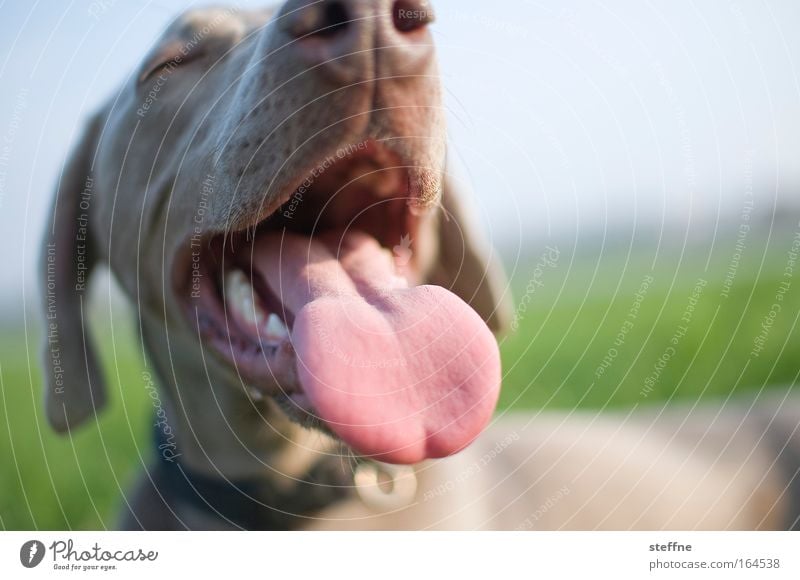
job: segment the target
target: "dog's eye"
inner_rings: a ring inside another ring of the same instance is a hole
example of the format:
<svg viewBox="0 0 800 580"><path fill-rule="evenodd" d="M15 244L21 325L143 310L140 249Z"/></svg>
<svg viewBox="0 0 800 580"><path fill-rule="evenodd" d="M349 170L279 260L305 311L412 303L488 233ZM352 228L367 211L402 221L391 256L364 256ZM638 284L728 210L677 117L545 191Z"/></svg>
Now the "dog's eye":
<svg viewBox="0 0 800 580"><path fill-rule="evenodd" d="M138 80L140 84L158 75L167 74L172 74L179 67L197 59L203 56L203 52L199 50L187 50L186 47L171 47L172 50L162 51L157 55L146 63L142 68Z"/></svg>

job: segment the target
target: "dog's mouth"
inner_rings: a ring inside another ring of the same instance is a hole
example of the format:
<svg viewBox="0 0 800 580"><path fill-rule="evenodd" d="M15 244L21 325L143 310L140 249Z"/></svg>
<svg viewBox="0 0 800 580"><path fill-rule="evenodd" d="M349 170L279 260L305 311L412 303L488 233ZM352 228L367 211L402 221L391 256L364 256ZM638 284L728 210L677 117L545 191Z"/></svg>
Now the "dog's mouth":
<svg viewBox="0 0 800 580"><path fill-rule="evenodd" d="M275 397L293 418L316 422L330 430L360 454L393 463L414 463L426 458L451 455L469 444L487 424L496 403L501 376L496 341L480 317L460 299L442 287L416 285L420 274L414 245L421 218L411 195L410 173L395 155L371 141L323 160L283 204L254 228L215 236L194 245L189 270L178 287L193 326L197 327L203 342L234 369L251 392Z"/></svg>

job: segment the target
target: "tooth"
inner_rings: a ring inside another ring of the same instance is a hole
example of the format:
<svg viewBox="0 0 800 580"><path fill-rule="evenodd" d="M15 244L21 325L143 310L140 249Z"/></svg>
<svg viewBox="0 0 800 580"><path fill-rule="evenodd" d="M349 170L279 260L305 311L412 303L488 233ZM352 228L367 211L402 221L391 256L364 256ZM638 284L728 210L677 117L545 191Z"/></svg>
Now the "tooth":
<svg viewBox="0 0 800 580"><path fill-rule="evenodd" d="M249 394L251 398L254 402L259 402L264 400L264 393L259 390L253 387L248 387L247 389Z"/></svg>
<svg viewBox="0 0 800 580"><path fill-rule="evenodd" d="M289 337L289 333L285 325L275 313L269 315L264 332L267 339L279 340L283 340Z"/></svg>
<svg viewBox="0 0 800 580"><path fill-rule="evenodd" d="M226 274L224 291L227 305L232 310L243 320L256 326L261 326L266 318L266 314L261 306L253 288L247 276L240 270L231 270Z"/></svg>

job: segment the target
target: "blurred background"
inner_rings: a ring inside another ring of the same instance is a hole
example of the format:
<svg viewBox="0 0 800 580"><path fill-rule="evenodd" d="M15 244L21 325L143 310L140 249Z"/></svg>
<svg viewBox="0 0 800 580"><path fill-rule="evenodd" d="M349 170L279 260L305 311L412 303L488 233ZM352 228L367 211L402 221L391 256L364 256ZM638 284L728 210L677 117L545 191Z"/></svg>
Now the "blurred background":
<svg viewBox="0 0 800 580"><path fill-rule="evenodd" d="M438 0L435 30L448 106L452 155L473 184L476 214L505 261L516 304L515 332L501 340L505 377L500 411L554 409L620 409L691 399L726 400L735 393L796 385L800 368L800 266L794 263L800 248L800 4L795 0L651 1L629 0L503 1L502 6L472 0ZM51 434L41 412L39 288L33 271L45 213L65 156L89 114L112 95L176 13L196 3L185 0L0 0L0 239L3 258L0 303L0 529L114 528L114 511L122 493L150 455L150 405L140 379L140 360L131 313L110 277L96 281L91 317L100 334L110 383L111 406L97 422L63 439ZM264 2L237 2L243 8Z"/></svg>

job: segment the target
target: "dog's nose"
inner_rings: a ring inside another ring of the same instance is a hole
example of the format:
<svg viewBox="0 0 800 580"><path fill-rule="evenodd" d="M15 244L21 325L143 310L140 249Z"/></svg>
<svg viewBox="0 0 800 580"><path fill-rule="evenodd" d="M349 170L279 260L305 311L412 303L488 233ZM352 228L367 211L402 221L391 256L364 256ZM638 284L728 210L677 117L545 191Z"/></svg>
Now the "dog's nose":
<svg viewBox="0 0 800 580"><path fill-rule="evenodd" d="M277 26L288 35L286 49L297 52L308 68L318 72L337 84L347 84L371 79L421 74L432 56L433 48L428 26L435 19L430 0L288 0L277 17Z"/></svg>

